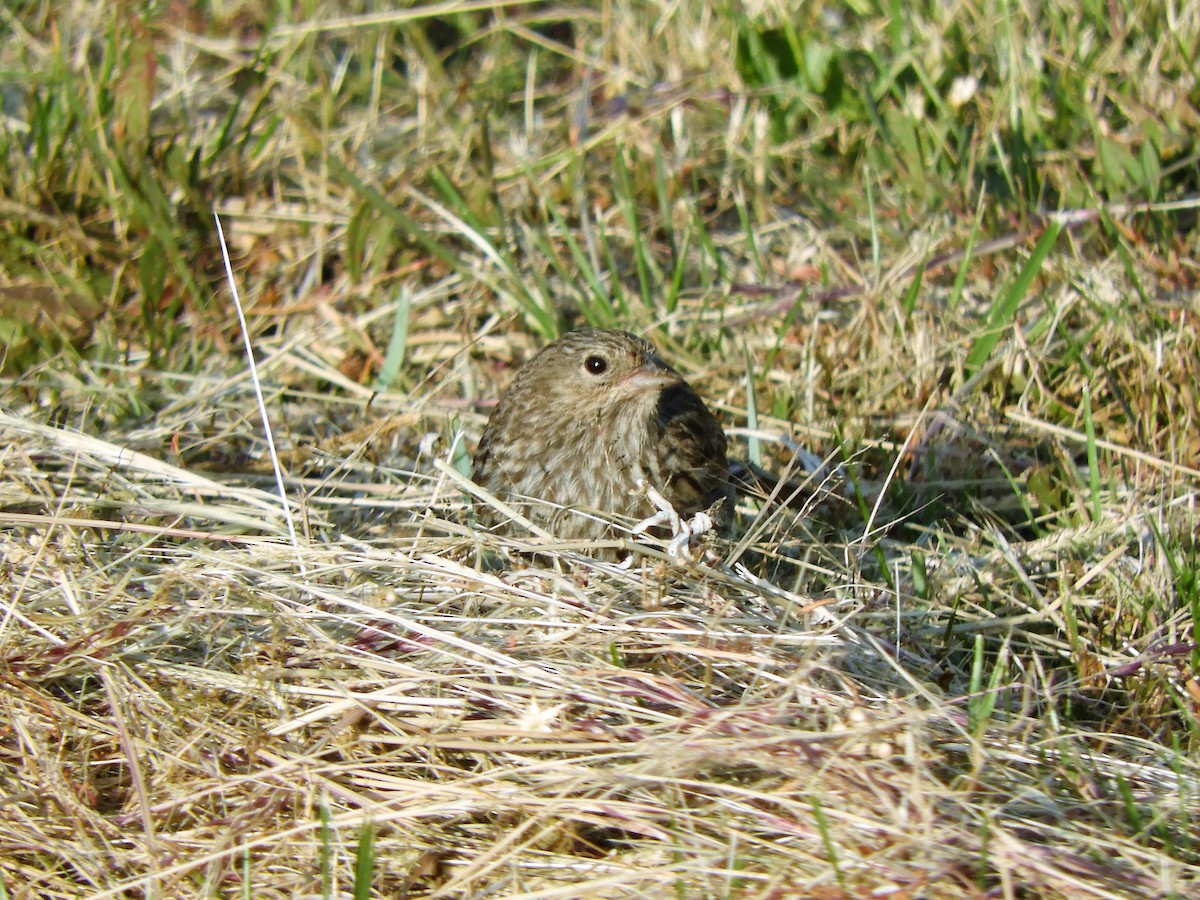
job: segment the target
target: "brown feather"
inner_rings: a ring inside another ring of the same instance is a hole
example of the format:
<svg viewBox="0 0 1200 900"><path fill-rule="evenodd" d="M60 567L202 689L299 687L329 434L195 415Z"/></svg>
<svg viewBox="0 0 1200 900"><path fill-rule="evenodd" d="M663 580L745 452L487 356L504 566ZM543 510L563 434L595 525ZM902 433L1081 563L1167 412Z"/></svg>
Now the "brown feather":
<svg viewBox="0 0 1200 900"><path fill-rule="evenodd" d="M590 539L615 536L607 525L578 511L593 511L640 521L656 511L637 486L639 477L658 490L684 517L719 506L714 513L723 528L731 522L734 500L723 430L696 392L640 338L624 332L586 328L545 347L523 366L491 415L474 458L474 481L510 501L530 498L547 503L521 503L522 513L562 538Z"/></svg>

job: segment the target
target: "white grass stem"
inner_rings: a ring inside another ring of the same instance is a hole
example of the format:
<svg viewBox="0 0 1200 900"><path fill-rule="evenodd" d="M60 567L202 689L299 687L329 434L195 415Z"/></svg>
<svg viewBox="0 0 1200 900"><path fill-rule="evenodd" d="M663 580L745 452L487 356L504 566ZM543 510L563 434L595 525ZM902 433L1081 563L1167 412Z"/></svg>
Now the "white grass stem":
<svg viewBox="0 0 1200 900"><path fill-rule="evenodd" d="M303 578L307 575L284 482L284 477L275 444L269 417L258 373L251 341L235 278L232 269L224 233L219 214L213 213L222 254L222 259L243 339L248 367L263 425L263 429L291 544L295 550L298 569Z"/></svg>

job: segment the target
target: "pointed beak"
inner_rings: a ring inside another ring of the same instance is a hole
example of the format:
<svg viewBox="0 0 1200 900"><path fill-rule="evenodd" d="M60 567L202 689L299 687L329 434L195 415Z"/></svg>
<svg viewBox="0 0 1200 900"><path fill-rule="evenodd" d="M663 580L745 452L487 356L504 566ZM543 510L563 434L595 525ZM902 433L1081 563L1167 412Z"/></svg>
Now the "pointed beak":
<svg viewBox="0 0 1200 900"><path fill-rule="evenodd" d="M630 394L655 391L659 391L675 384L681 380L679 375L656 358L650 358L622 380L625 387Z"/></svg>

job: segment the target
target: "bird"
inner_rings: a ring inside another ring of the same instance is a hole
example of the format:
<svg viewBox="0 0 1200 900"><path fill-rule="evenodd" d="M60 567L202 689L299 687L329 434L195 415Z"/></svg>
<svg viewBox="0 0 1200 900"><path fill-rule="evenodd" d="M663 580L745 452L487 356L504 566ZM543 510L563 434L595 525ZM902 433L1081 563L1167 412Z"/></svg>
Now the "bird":
<svg viewBox="0 0 1200 900"><path fill-rule="evenodd" d="M613 517L642 521L641 530L662 531L661 524L669 520L678 531L681 520L707 513L722 532L731 525L736 497L723 429L696 391L659 356L651 343L625 331L588 328L571 332L540 350L520 369L489 417L473 459L473 481L514 507L530 521L564 540L588 540L620 537L607 520ZM500 531L512 532L512 522L486 509L482 517Z"/></svg>

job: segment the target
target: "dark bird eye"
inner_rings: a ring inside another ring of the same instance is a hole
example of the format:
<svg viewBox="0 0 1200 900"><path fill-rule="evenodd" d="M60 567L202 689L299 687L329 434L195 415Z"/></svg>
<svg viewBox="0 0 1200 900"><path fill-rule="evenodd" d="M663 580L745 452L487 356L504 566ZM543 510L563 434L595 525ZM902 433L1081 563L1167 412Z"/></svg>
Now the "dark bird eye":
<svg viewBox="0 0 1200 900"><path fill-rule="evenodd" d="M596 355L589 355L585 361L585 368L587 372L593 375L601 375L608 369L608 363L603 357Z"/></svg>

